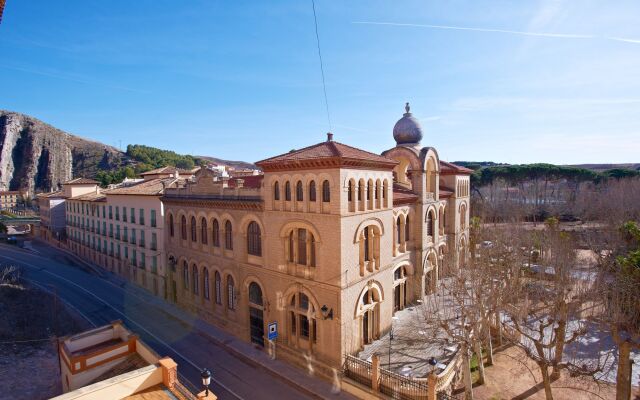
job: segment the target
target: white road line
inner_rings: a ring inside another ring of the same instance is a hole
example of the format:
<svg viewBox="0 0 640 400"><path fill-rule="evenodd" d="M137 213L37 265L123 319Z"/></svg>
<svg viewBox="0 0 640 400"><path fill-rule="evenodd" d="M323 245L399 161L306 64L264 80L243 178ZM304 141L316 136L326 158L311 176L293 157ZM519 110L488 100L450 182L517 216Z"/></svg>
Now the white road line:
<svg viewBox="0 0 640 400"><path fill-rule="evenodd" d="M124 318L125 318L132 322L160 343L174 351L174 352L197 370L199 371L203 370L186 357L159 338L130 317L127 316L98 296L72 281L69 280L61 276L34 265L28 262L17 259L4 255L2 255L1 257L23 264L35 269L40 270L43 272L56 277L69 283L90 295L98 300L113 310ZM243 398L225 385L212 377L212 380L223 388L237 398L242 400Z"/></svg>

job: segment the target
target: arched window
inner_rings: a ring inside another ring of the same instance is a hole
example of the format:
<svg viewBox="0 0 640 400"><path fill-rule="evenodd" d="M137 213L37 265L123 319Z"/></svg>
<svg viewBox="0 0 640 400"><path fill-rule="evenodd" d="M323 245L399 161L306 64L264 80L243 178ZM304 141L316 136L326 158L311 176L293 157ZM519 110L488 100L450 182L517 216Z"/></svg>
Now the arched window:
<svg viewBox="0 0 640 400"><path fill-rule="evenodd" d="M186 217L183 215L181 218L181 238L182 240L186 240L187 238L187 224Z"/></svg>
<svg viewBox="0 0 640 400"><path fill-rule="evenodd" d="M222 295L221 278L220 274L217 270L214 275L215 287L215 299L217 304L222 304Z"/></svg>
<svg viewBox="0 0 640 400"><path fill-rule="evenodd" d="M285 201L291 201L291 188L290 183L288 180L285 184Z"/></svg>
<svg viewBox="0 0 640 400"><path fill-rule="evenodd" d="M259 226L257 222L253 221L248 225L247 236L247 243L248 253L257 256L261 256L261 231Z"/></svg>
<svg viewBox="0 0 640 400"><path fill-rule="evenodd" d="M462 204L460 208L460 219L461 229L466 229L467 225L467 221L466 219L467 215L466 208L466 204Z"/></svg>
<svg viewBox="0 0 640 400"><path fill-rule="evenodd" d="M366 194L366 199L367 201L371 200L372 196L372 184L370 180L368 183L367 181Z"/></svg>
<svg viewBox="0 0 640 400"><path fill-rule="evenodd" d="M190 220L191 226L191 240L192 242L196 242L197 241L197 237L196 228L197 230L196 222L196 218L192 216Z"/></svg>
<svg viewBox="0 0 640 400"><path fill-rule="evenodd" d="M196 295L200 294L199 293L199 286L198 269L197 267L194 263L192 266L192 275L193 293Z"/></svg>
<svg viewBox="0 0 640 400"><path fill-rule="evenodd" d="M309 184L309 201L314 202L316 201L316 186L315 181L312 180Z"/></svg>
<svg viewBox="0 0 640 400"><path fill-rule="evenodd" d="M316 334L316 328L315 311L306 294L300 292L292 296L288 309L289 311L289 320L291 336L296 336L301 339L310 340L315 343L317 341Z"/></svg>
<svg viewBox="0 0 640 400"><path fill-rule="evenodd" d="M404 240L409 242L410 238L410 220L408 215L405 220L405 236Z"/></svg>
<svg viewBox="0 0 640 400"><path fill-rule="evenodd" d="M406 268L403 266L397 268L394 272L394 312L404 309L407 303L407 299Z"/></svg>
<svg viewBox="0 0 640 400"><path fill-rule="evenodd" d="M259 285L255 282L251 282L249 286L249 302L254 305L263 306L263 300L262 291Z"/></svg>
<svg viewBox="0 0 640 400"><path fill-rule="evenodd" d="M233 250L233 238L232 225L231 223L228 219L225 223L225 248L229 250Z"/></svg>
<svg viewBox="0 0 640 400"><path fill-rule="evenodd" d="M364 261L370 261L370 237L369 228L368 226L364 228L364 233L363 231L364 237Z"/></svg>
<svg viewBox="0 0 640 400"><path fill-rule="evenodd" d="M280 193L279 182L275 182L274 187L274 200L278 201L279 199L280 201Z"/></svg>
<svg viewBox="0 0 640 400"><path fill-rule="evenodd" d="M208 244L208 231L206 218L202 218L201 221L201 243L204 245Z"/></svg>
<svg viewBox="0 0 640 400"><path fill-rule="evenodd" d="M292 263L314 267L316 266L316 250L315 248L316 244L315 239L312 233L306 229L302 228L296 228L289 232L287 243L287 260Z"/></svg>
<svg viewBox="0 0 640 400"><path fill-rule="evenodd" d="M212 225L212 237L213 245L216 247L220 247L220 234L219 223L217 219L214 219Z"/></svg>
<svg viewBox="0 0 640 400"><path fill-rule="evenodd" d="M206 300L210 300L209 280L209 276L207 268L203 268L203 295Z"/></svg>
<svg viewBox="0 0 640 400"><path fill-rule="evenodd" d="M399 216L398 215L396 222L397 244L401 244L402 243L402 239L401 235L402 229L401 217Z"/></svg>
<svg viewBox="0 0 640 400"><path fill-rule="evenodd" d="M230 274L227 278L227 305L228 309L233 310L235 309L235 285L233 277Z"/></svg>
<svg viewBox="0 0 640 400"><path fill-rule="evenodd" d="M353 201L353 182L350 180L348 183L348 200L349 202Z"/></svg>
<svg viewBox="0 0 640 400"><path fill-rule="evenodd" d="M189 276L188 265L186 261L184 261L183 264L183 286L185 290L188 290L189 288Z"/></svg>
<svg viewBox="0 0 640 400"><path fill-rule="evenodd" d="M380 186L380 182L378 179L375 184L375 190L374 192L375 200L378 200L379 198Z"/></svg>
<svg viewBox="0 0 640 400"><path fill-rule="evenodd" d="M324 180L322 186L322 192L323 202L330 202L330 185L328 180Z"/></svg>
<svg viewBox="0 0 640 400"><path fill-rule="evenodd" d="M170 237L174 237L174 219L172 214L169 214L169 227Z"/></svg>
<svg viewBox="0 0 640 400"><path fill-rule="evenodd" d="M427 214L427 218L426 222L427 226L427 235L429 236L433 236L434 234L434 217L432 212L430 209Z"/></svg>
<svg viewBox="0 0 640 400"><path fill-rule="evenodd" d="M301 181L298 181L296 185L296 201L303 201L304 193L303 195L304 190L303 189L303 185Z"/></svg>

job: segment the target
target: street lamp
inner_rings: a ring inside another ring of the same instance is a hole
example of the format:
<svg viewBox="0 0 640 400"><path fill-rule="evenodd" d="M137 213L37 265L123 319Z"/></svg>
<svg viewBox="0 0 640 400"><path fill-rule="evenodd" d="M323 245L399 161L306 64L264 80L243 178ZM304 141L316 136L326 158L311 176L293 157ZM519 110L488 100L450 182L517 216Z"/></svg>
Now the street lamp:
<svg viewBox="0 0 640 400"><path fill-rule="evenodd" d="M211 372L207 369L205 368L202 372L201 374L202 382L205 388L205 397L209 396L208 395L208 387L210 383L211 379Z"/></svg>

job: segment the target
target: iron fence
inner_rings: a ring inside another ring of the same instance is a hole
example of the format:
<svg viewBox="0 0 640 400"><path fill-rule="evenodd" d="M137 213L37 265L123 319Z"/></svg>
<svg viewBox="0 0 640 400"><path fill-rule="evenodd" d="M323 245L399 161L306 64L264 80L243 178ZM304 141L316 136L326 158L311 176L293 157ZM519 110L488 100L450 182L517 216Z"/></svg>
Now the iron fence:
<svg viewBox="0 0 640 400"><path fill-rule="evenodd" d="M362 360L348 354L345 359L344 372L347 377L361 384L371 387L372 383L372 363Z"/></svg>
<svg viewBox="0 0 640 400"><path fill-rule="evenodd" d="M381 369L380 374L379 388L382 393L394 399L403 400L427 400L428 396L428 385L426 381L420 381Z"/></svg>

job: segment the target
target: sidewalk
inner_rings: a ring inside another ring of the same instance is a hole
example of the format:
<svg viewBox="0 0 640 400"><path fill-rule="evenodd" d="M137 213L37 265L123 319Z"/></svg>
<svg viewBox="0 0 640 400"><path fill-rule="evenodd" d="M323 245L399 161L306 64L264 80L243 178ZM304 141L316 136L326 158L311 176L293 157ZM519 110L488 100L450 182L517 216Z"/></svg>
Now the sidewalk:
<svg viewBox="0 0 640 400"><path fill-rule="evenodd" d="M339 378L335 378L338 383L333 385L319 378L314 378L301 369L276 359L272 359L265 351L258 349L251 345L193 315L162 299L152 295L143 289L132 284L124 279L89 262L81 260L85 263L100 271L100 277L122 288L146 303L154 305L173 317L190 326L223 347L230 353L248 363L262 368L275 377L282 380L316 398L321 399L342 399L349 400L356 399L351 395L340 390ZM69 254L61 248L55 247L44 241L39 241L38 245L46 245L49 249L60 250L65 254Z"/></svg>

